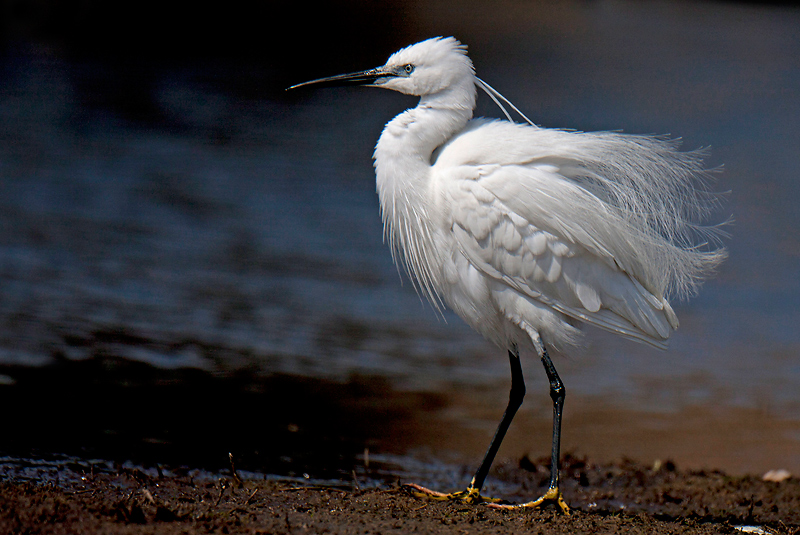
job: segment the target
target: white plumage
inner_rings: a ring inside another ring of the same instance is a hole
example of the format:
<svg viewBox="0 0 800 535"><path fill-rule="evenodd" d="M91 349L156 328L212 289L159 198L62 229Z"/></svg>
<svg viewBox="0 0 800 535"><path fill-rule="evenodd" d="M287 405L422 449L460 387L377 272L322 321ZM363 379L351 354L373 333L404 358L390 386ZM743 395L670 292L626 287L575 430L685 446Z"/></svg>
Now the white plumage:
<svg viewBox="0 0 800 535"><path fill-rule="evenodd" d="M470 120L476 97L476 79L464 48L452 37L421 42L393 54L384 68L414 65L412 77L391 77L374 84L422 97L418 106L399 115L387 125L374 152L378 189L387 236L398 257L433 303L441 299L484 336L506 349L513 343L524 344L529 335L520 320L549 342L562 345L578 339L568 316L660 348L679 323L666 298L669 292L685 296L725 256L722 250L701 250L691 241L698 231L695 221L707 214L714 201L702 186L704 175L699 154L678 152L675 142L651 136L637 136L614 133L578 133L483 119ZM430 82L424 70L436 70L439 84ZM422 81L411 84L418 74Z"/></svg>
<svg viewBox="0 0 800 535"><path fill-rule="evenodd" d="M382 68L305 83L356 83L377 86L421 97L418 106L399 115L386 125L374 151L377 185L386 236L396 261L404 265L422 293L438 308L443 302L488 339L511 352L513 381L523 381L514 361L519 346L535 348L544 362L557 412L554 419L553 479L545 501L556 501L567 511L558 491L558 440L563 387L544 346L576 343L579 335L575 319L662 349L679 321L666 298L690 294L726 255L703 241L718 234L713 228L699 226L716 202L704 185L705 174L699 152L678 152L677 142L658 137L605 132L586 133L540 128L532 124L472 118L479 86L502 107L503 97L475 75L465 47L452 37L430 39L395 52ZM444 497L475 500L501 439L525 391L512 393L509 407L491 447L468 491Z"/></svg>

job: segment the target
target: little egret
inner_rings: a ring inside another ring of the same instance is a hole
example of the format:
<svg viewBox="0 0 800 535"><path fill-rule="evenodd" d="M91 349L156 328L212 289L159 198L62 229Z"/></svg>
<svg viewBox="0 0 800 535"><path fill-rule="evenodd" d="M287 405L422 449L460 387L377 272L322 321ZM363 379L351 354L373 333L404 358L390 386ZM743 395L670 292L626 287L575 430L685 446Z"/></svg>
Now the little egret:
<svg viewBox="0 0 800 535"><path fill-rule="evenodd" d="M465 491L445 494L410 484L416 494L501 507L536 507L553 502L565 513L570 512L559 488L560 432L565 389L545 348L578 343L577 320L662 349L679 322L666 296L690 294L725 256L724 248L707 243L719 235L716 228L700 226L715 205L715 197L707 188L700 154L678 151L677 142L660 137L603 132L586 133L537 127L495 90L476 76L465 47L453 37L435 37L407 47L393 54L383 67L319 79L292 86L357 84L385 88L420 97L419 105L398 115L385 126L373 154L384 230L395 260L404 267L417 288L438 309L445 304L489 340L508 351L511 368L511 387L507 408L474 478ZM520 361L520 349L535 350L545 368L553 404L551 477L548 490L538 499L518 506L502 505L480 495L485 478L526 391ZM472 119L479 87L501 107L508 120ZM514 109L528 124L514 123L502 103Z"/></svg>

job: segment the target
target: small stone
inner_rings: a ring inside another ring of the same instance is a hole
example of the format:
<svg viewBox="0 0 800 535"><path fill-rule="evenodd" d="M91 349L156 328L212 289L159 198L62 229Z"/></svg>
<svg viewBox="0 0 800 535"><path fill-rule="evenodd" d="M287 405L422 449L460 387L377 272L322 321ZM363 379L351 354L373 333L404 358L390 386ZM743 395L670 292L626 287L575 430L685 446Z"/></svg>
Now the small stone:
<svg viewBox="0 0 800 535"><path fill-rule="evenodd" d="M778 469L776 470L771 470L765 473L762 477L763 481L777 482L781 482L786 480L792 477L791 473L784 469Z"/></svg>

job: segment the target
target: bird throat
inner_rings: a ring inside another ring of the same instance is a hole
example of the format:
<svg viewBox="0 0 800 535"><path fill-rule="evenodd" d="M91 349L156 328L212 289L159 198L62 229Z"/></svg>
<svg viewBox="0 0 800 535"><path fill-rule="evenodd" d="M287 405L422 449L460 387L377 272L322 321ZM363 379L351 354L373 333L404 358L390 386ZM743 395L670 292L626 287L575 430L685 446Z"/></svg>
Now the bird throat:
<svg viewBox="0 0 800 535"><path fill-rule="evenodd" d="M424 98L417 107L403 112L387 124L379 140L374 153L377 191L379 196L384 227L384 238L390 245L395 262L404 267L415 286L437 309L442 305L438 293L441 275L433 271L430 266L442 265L429 256L438 254L434 239L436 220L431 217L436 207L430 206L431 198L429 192L434 153L466 125L472 116L472 107L466 107L467 102L454 106L442 106L440 101Z"/></svg>

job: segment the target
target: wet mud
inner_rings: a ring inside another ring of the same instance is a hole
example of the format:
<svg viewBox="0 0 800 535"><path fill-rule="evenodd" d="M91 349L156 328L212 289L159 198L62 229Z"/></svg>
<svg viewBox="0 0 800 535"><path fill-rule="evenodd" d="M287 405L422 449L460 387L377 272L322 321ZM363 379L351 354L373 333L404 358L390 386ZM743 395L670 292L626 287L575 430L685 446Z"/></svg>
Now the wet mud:
<svg viewBox="0 0 800 535"><path fill-rule="evenodd" d="M96 460L66 459L34 460L5 457L0 466L0 531L4 533L254 533L258 534L309 533L484 533L532 533L547 534L611 532L642 533L739 533L743 532L793 534L800 532L800 481L793 479L770 483L754 477L731 477L720 472L684 471L670 463L650 467L628 461L597 465L586 459L565 458L563 491L573 510L567 517L553 509L499 511L480 505L432 501L411 496L401 485L402 481L386 482L369 488L361 486L367 474L353 472L350 479L324 483L269 479L251 473L244 477L234 468L215 473L185 468L144 468ZM496 477L513 484L530 497L545 491L547 479L541 468L547 461L523 459L517 465L503 464L495 470Z"/></svg>
<svg viewBox="0 0 800 535"><path fill-rule="evenodd" d="M742 475L686 467L665 458L657 461L607 460L568 453L562 459L563 492L574 513L566 518L553 509L497 512L485 506L434 502L413 497L403 490L402 483L415 482L444 491L460 490L468 481L487 429L459 429L443 417L470 396L453 399L444 394L395 391L385 378L354 376L342 384L289 376L261 376L250 372L210 373L193 369L164 370L123 359L97 356L83 361L66 361L41 369L7 366L1 372L11 380L0 388L0 404L11 409L5 412L3 450L0 459L0 533L208 533L348 533L420 531L438 533L583 533L606 531L641 533L735 533L738 526L755 526L767 533L800 533L800 480L790 477L778 482L763 481L761 475ZM487 479L486 493L516 504L542 495L549 481L548 458L518 452L512 439ZM462 446L461 455L447 455L446 443ZM430 450L414 449L424 443Z"/></svg>

